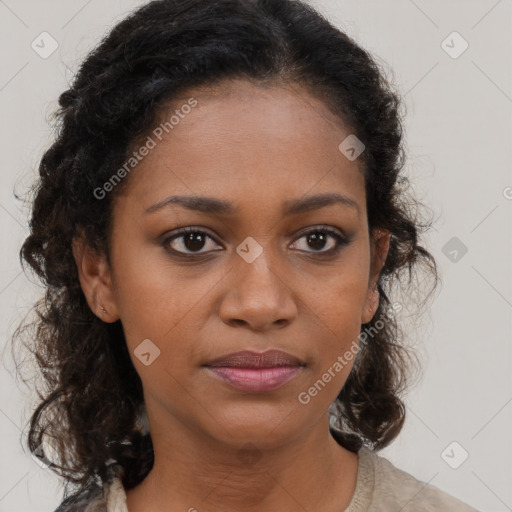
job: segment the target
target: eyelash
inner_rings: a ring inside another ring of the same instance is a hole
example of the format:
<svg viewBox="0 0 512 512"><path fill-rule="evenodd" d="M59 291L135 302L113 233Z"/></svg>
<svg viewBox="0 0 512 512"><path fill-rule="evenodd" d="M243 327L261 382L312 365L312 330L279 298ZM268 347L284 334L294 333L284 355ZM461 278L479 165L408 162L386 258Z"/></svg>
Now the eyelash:
<svg viewBox="0 0 512 512"><path fill-rule="evenodd" d="M350 238L342 235L336 231L328 227L316 227L301 234L297 240L314 233L321 233L328 234L336 240L337 244L335 248L327 251L306 251L307 254L317 255L321 257L334 256L340 252L344 246L348 245L351 241ZM195 233L204 235L218 244L214 237L213 237L206 232L197 228L191 227L179 228L172 236L167 237L162 241L162 245L166 251L175 255L188 259L197 259L198 256L202 256L214 251L209 251L205 253L199 252L193 253L186 253L174 250L169 248L170 243L174 240L190 233Z"/></svg>

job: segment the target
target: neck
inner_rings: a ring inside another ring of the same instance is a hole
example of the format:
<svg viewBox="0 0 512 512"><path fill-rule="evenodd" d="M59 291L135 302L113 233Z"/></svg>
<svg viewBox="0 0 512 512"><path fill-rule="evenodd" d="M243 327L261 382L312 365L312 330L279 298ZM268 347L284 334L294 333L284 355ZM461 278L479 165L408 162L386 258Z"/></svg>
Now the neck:
<svg viewBox="0 0 512 512"><path fill-rule="evenodd" d="M266 446L260 442L248 443L242 450L216 441L204 434L192 432L177 420L171 429L168 423L161 429L156 421L151 421L155 460L153 468L142 483L127 492L127 504L130 512L155 510L172 512L179 510L210 512L221 510L236 510L240 512L259 512L265 510L277 510L284 512L296 512L321 508L324 512L344 510L348 505L355 489L357 469L357 455L341 447L329 432L328 414L307 431L273 446Z"/></svg>

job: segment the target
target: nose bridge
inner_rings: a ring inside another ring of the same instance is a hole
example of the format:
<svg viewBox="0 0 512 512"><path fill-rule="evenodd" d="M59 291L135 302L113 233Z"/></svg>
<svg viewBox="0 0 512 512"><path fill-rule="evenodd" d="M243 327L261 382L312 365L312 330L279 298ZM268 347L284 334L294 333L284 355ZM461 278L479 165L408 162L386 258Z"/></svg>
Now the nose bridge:
<svg viewBox="0 0 512 512"><path fill-rule="evenodd" d="M235 270L237 277L236 282L245 283L246 287L250 286L255 293L263 291L266 294L277 292L279 287L278 282L282 284L275 268L272 268L272 261L270 257L269 249L265 249L261 248L261 252L252 260L247 260L241 257L242 261L238 261ZM254 251L247 242L244 247L241 243L240 251L246 250L249 245L249 251Z"/></svg>
<svg viewBox="0 0 512 512"><path fill-rule="evenodd" d="M239 259L234 266L229 290L224 299L221 309L221 314L225 322L242 322L248 324L255 329L261 329L278 323L280 326L285 320L289 321L297 314L291 291L286 281L286 276L278 274L282 271L282 266L275 264L268 249L256 246L254 240L248 240L241 243L237 250Z"/></svg>

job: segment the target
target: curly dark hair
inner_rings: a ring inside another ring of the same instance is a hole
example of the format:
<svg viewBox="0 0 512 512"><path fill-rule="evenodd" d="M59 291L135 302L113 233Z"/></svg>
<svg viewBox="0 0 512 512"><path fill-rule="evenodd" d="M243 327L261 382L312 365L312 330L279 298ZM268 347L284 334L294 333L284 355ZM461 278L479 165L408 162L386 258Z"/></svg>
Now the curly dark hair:
<svg viewBox="0 0 512 512"><path fill-rule="evenodd" d="M106 482L113 460L121 467L123 485L129 490L142 481L152 468L154 457L150 433L140 428L144 407L142 383L131 361L120 320L107 325L92 312L82 291L71 243L82 231L89 247L109 255L113 200L130 179L126 178L102 200L92 193L123 165L138 140L150 131L163 108L179 94L194 86L217 84L226 79L240 78L258 83L287 83L301 86L324 103L366 145L360 160L365 179L369 233L379 228L391 231L390 249L378 282L381 300L373 319L360 329L374 331L369 341L361 345L353 368L333 407L338 428L346 433L343 443L354 452L363 444L379 449L390 443L402 428L406 411L401 397L413 360L396 317L388 314L394 284L410 284L420 268L435 280L431 292L439 282L434 257L420 245L420 234L432 225L420 215L420 204L409 191L410 183L401 172L405 165L401 98L372 56L311 6L295 0L154 0L139 8L115 26L83 62L69 89L60 94L55 139L40 161L38 179L31 191L30 232L19 251L23 267L27 263L44 285L45 295L33 306L38 318L18 326L13 340L28 332L26 347L35 359L42 384L37 407L32 413L27 443L31 453L50 453L41 448L47 444L52 451L50 467L79 493L93 482Z"/></svg>

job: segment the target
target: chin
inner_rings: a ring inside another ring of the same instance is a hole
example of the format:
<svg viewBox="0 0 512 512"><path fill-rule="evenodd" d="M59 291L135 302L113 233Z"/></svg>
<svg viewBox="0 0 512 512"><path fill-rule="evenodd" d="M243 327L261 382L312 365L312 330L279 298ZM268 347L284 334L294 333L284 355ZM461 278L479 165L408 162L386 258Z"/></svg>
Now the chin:
<svg viewBox="0 0 512 512"><path fill-rule="evenodd" d="M287 408L275 403L270 406L264 406L254 405L250 407L234 407L223 411L223 416L212 424L214 431L210 434L219 441L239 448L249 443L260 449L272 449L286 444L309 428L309 424L301 425L293 411L292 407Z"/></svg>

